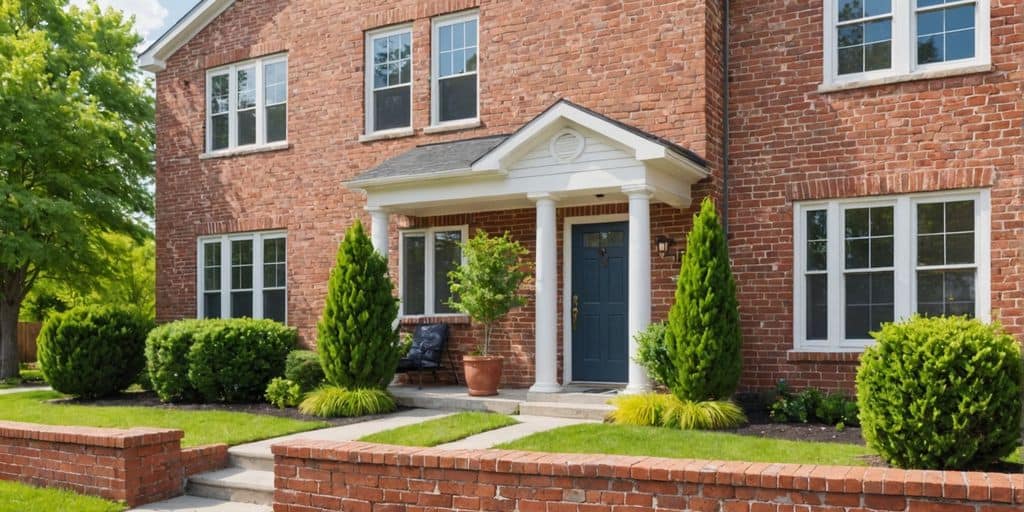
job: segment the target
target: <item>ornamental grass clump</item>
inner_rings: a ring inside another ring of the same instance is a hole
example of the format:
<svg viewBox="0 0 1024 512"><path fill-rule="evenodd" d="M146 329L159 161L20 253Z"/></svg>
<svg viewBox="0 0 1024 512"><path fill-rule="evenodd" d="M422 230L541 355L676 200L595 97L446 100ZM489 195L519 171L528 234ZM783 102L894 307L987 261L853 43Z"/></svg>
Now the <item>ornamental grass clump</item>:
<svg viewBox="0 0 1024 512"><path fill-rule="evenodd" d="M1021 395L1024 379L1020 344L998 326L963 317L915 317L906 322L887 324L874 334L877 343L862 355L857 377L857 391L863 435L869 447L875 450L890 464L904 468L927 469L966 469L983 468L1012 453L1021 442Z"/></svg>
<svg viewBox="0 0 1024 512"><path fill-rule="evenodd" d="M326 386L307 394L305 399L299 404L299 411L305 414L321 417L352 417L368 415L382 414L394 411L397 406L392 396L386 391L381 389L367 388L350 390L335 386Z"/></svg>
<svg viewBox="0 0 1024 512"><path fill-rule="evenodd" d="M676 429L693 430L718 430L734 428L745 423L746 419L741 408L729 401L707 401L695 402L681 400L671 394L647 393L643 394L619 396L611 401L615 408L608 418L611 422L624 425L645 426L657 426Z"/></svg>

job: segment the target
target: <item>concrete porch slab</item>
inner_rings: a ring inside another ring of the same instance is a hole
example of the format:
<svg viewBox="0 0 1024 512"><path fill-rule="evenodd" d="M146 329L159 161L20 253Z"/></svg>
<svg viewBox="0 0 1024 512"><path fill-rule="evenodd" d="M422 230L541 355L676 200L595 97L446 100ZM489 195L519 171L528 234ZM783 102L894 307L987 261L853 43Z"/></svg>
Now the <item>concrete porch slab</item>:
<svg viewBox="0 0 1024 512"><path fill-rule="evenodd" d="M407 385L390 387L389 391L393 394L399 404L408 407L449 410L488 411L504 414L525 414L537 416L569 418L592 420L601 420L613 408L606 403L617 394L618 388L613 386L595 385L574 385L566 386L566 392L558 393L536 393L523 389L501 389L496 397L473 397L468 395L465 387L457 386L426 386L421 389Z"/></svg>

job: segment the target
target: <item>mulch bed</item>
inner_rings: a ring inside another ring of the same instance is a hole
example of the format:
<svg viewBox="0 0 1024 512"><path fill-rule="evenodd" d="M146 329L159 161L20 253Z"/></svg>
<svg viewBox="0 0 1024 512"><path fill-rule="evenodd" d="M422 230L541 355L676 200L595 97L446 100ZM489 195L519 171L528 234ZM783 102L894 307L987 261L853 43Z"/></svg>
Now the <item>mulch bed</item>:
<svg viewBox="0 0 1024 512"><path fill-rule="evenodd" d="M831 442L848 444L865 445L860 428L856 427L847 427L842 430L838 430L832 426L816 424L768 423L752 423L738 429L731 430L728 432L746 436L798 441Z"/></svg>

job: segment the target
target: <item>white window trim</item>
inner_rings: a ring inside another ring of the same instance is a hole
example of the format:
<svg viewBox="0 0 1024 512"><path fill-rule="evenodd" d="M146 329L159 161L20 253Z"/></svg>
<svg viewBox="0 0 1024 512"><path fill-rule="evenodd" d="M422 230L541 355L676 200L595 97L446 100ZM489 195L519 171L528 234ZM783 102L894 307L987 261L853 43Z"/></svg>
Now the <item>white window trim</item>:
<svg viewBox="0 0 1024 512"><path fill-rule="evenodd" d="M823 0L824 7L823 24L823 82L818 90L823 92L927 78L933 78L988 70L991 66L990 37L990 0L965 0L936 7L942 8L975 3L975 58L921 65L917 64L917 51L916 22L917 0L892 0L892 68L888 69L839 76L836 50L838 14L835 0Z"/></svg>
<svg viewBox="0 0 1024 512"><path fill-rule="evenodd" d="M414 56L415 48L415 36L412 23L368 31L365 36L364 86L365 96L364 101L365 117L364 135L361 137L365 140L378 137L383 138L406 135L414 126L414 114L415 60ZM408 126L379 130L374 130L374 114L375 110L374 99L374 83L373 40L407 32L410 34L410 81L407 85L410 89L410 109Z"/></svg>
<svg viewBox="0 0 1024 512"><path fill-rule="evenodd" d="M288 317L288 278L287 235L286 231L268 231L266 232L240 233L198 237L197 242L197 319L205 318L204 303L205 284L204 273L204 251L206 243L219 242L221 254L221 284L219 292L221 296L221 318L231 318L230 309L231 279L231 242L250 239L253 243L253 280L252 284L253 302L253 318L263 318L263 294L265 290L263 281L263 241L271 239L286 239L285 269L286 278L284 287L271 287L266 290L285 290L285 322Z"/></svg>
<svg viewBox="0 0 1024 512"><path fill-rule="evenodd" d="M991 321L991 261L990 244L991 216L990 193L988 189L934 192L896 196L843 199L797 203L794 207L793 326L794 350L800 352L861 352L875 340L848 340L844 338L845 316L843 210L850 208L894 206L894 316L896 321L909 318L916 309L917 266L916 243L917 234L916 221L917 204L966 200L975 200L975 262L977 273L975 288L975 317L986 322ZM806 220L806 211L827 210L828 340L806 340Z"/></svg>
<svg viewBox="0 0 1024 512"><path fill-rule="evenodd" d="M399 231L399 295L401 300L400 305L400 318L436 317L457 317L466 316L461 313L435 313L434 308L434 301L436 290L434 279L434 232L460 231L462 243L468 241L468 225L456 225L454 226L447 226L411 229L404 229ZM405 279L404 249L405 237L409 235L423 235L425 240L424 274L424 313L405 315L405 303L403 295ZM464 251L461 255L463 265L466 261Z"/></svg>
<svg viewBox="0 0 1024 512"><path fill-rule="evenodd" d="M202 155L207 158L230 154L241 154L265 149L269 150L288 146L288 132L291 124L286 122L285 140L268 143L266 139L266 112L264 66L284 62L286 71L285 90L285 118L288 119L289 103L288 54L281 54L262 58L243 61L207 70L205 95L206 113L206 152ZM247 67L255 67L256 97L256 140L255 144L237 145L237 70ZM213 150L212 107L211 94L213 77L227 74L229 78L229 107L228 111L229 127L229 145L225 148Z"/></svg>
<svg viewBox="0 0 1024 512"><path fill-rule="evenodd" d="M482 50L480 34L479 10L474 10L439 16L432 19L431 46L431 128L435 130L447 127L469 127L478 126L480 117L480 100L481 94L480 83ZM436 43L439 39L439 29L444 26L465 22L476 19L477 35L477 68L475 72L476 78L476 117L439 122L439 68L438 66L440 46Z"/></svg>

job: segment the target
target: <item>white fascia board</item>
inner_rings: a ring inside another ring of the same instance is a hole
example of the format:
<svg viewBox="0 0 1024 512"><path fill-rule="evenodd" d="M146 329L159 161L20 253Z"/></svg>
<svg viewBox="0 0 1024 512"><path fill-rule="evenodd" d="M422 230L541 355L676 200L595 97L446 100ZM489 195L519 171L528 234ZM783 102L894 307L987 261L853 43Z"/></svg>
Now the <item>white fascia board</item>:
<svg viewBox="0 0 1024 512"><path fill-rule="evenodd" d="M357 190L363 190L394 185L399 185L407 183L424 182L447 178L455 178L468 176L491 175L503 175L507 173L499 171L491 172L474 172L469 168L463 168L424 174L417 174L364 179L359 179L343 182L342 183L346 188Z"/></svg>
<svg viewBox="0 0 1024 512"><path fill-rule="evenodd" d="M140 68L155 73L166 69L166 60L189 41L204 28L234 3L234 0L205 0L192 10L139 56L137 61Z"/></svg>

